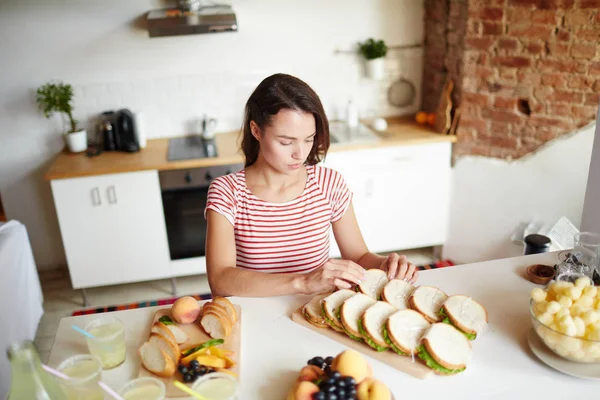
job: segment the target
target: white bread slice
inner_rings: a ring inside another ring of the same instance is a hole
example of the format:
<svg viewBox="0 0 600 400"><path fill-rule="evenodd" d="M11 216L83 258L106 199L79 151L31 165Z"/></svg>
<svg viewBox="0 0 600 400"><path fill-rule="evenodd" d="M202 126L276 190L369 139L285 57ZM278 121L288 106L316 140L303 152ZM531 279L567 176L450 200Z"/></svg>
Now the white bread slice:
<svg viewBox="0 0 600 400"><path fill-rule="evenodd" d="M211 301L213 302L221 305L225 307L228 313L232 318L231 318L234 324L237 320L238 319L236 311L234 306L228 299L224 297L217 296Z"/></svg>
<svg viewBox="0 0 600 400"><path fill-rule="evenodd" d="M385 271L378 269L369 269L366 273L366 277L365 281L358 285L357 289L359 293L365 294L375 300L379 300L383 288L388 282L387 274Z"/></svg>
<svg viewBox="0 0 600 400"><path fill-rule="evenodd" d="M371 306L376 303L376 300L367 295L360 293L358 293L347 299L342 305L340 309L340 320L346 332L356 337L361 338L363 337L358 328L358 322L364 312Z"/></svg>
<svg viewBox="0 0 600 400"><path fill-rule="evenodd" d="M338 317L341 305L349 298L357 294L355 292L348 289L342 289L335 292L323 299L322 304L322 309L325 317L331 321L334 324L333 329L337 328L338 331L343 331L343 327Z"/></svg>
<svg viewBox="0 0 600 400"><path fill-rule="evenodd" d="M201 325L204 330L207 334L213 338L218 339L222 339L227 337L231 332L231 327L229 322L226 318L221 315L214 312L214 311L210 311L203 314L201 320Z"/></svg>
<svg viewBox="0 0 600 400"><path fill-rule="evenodd" d="M395 347L408 355L415 354L425 332L429 329L431 325L421 313L410 309L404 309L396 312L390 316L386 322L385 327L388 337Z"/></svg>
<svg viewBox="0 0 600 400"><path fill-rule="evenodd" d="M480 304L469 297L462 295L454 295L449 297L448 297L442 306L444 312L455 326L466 333L475 334L481 333L485 328L487 326L488 316L486 309Z"/></svg>
<svg viewBox="0 0 600 400"><path fill-rule="evenodd" d="M386 343L382 333L382 328L389 317L397 311L395 307L388 303L383 301L378 301L366 309L361 318L361 323L364 330L371 340L381 347L389 348L389 344Z"/></svg>
<svg viewBox="0 0 600 400"><path fill-rule="evenodd" d="M209 302L204 305L203 309L203 313L205 312L209 312L213 311L218 313L228 320L232 327L235 323L234 316L230 315L227 309L227 307L219 303L213 302Z"/></svg>
<svg viewBox="0 0 600 400"><path fill-rule="evenodd" d="M175 338L177 344L181 344L186 342L189 338L187 334L180 328L177 325L173 324L169 324L171 325L166 325L167 329L172 333Z"/></svg>
<svg viewBox="0 0 600 400"><path fill-rule="evenodd" d="M174 335L170 329L168 329L167 325L159 321L156 321L151 328L151 333L155 333L163 336L170 341L173 345L177 346L178 344L176 339Z"/></svg>
<svg viewBox="0 0 600 400"><path fill-rule="evenodd" d="M421 313L429 322L433 323L441 321L441 317L439 313L442 305L448 296L438 288L430 286L419 286L411 295L409 298L409 307Z"/></svg>
<svg viewBox="0 0 600 400"><path fill-rule="evenodd" d="M331 293L326 293L324 294L319 294L315 296L308 302L304 305L302 310L304 315L308 322L318 327L325 328L329 327L322 313L322 300Z"/></svg>
<svg viewBox="0 0 600 400"><path fill-rule="evenodd" d="M401 310L409 308L408 301L409 297L415 289L413 285L408 282L398 279L392 279L385 285L381 293L382 300L389 303L399 310Z"/></svg>
<svg viewBox="0 0 600 400"><path fill-rule="evenodd" d="M430 329L424 334L422 341L425 348L431 357L439 364L446 368L451 370L465 368L471 356L471 343L464 335L451 325L440 323L436 323L431 325Z"/></svg>
<svg viewBox="0 0 600 400"><path fill-rule="evenodd" d="M181 352L178 346L172 342L172 341L161 334L157 333L151 333L150 337L148 341L152 344L156 345L168 354L168 355L173 361L177 365L181 356Z"/></svg>
<svg viewBox="0 0 600 400"><path fill-rule="evenodd" d="M148 371L158 376L167 378L173 376L176 368L175 364L168 354L157 345L146 341L140 348L139 351L142 364Z"/></svg>

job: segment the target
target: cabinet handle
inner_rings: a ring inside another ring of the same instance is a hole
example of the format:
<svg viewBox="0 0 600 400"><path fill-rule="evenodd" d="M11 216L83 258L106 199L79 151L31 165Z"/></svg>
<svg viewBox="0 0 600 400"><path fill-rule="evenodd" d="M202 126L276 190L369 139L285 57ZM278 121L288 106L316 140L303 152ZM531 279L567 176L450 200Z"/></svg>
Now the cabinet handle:
<svg viewBox="0 0 600 400"><path fill-rule="evenodd" d="M110 204L117 204L117 201L116 190L113 184L107 188L107 197Z"/></svg>
<svg viewBox="0 0 600 400"><path fill-rule="evenodd" d="M101 204L101 199L98 187L96 187L91 190L92 204L94 207L102 205Z"/></svg>

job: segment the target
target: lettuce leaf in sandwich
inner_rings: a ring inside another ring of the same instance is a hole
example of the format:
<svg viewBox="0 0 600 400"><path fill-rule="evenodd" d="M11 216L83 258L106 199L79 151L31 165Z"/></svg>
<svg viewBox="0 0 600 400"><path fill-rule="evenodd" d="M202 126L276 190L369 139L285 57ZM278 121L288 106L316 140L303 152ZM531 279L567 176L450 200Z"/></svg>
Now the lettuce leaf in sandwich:
<svg viewBox="0 0 600 400"><path fill-rule="evenodd" d="M364 329L361 318L358 321L358 327L359 331L363 336L366 343L371 347L379 352L386 351L387 349L388 348L379 345L372 340L368 334Z"/></svg>
<svg viewBox="0 0 600 400"><path fill-rule="evenodd" d="M386 326L384 325L382 328L382 332L385 342L389 345L392 350L398 354L403 356L407 356L408 354L404 352L395 346L389 336L388 331Z"/></svg>
<svg viewBox="0 0 600 400"><path fill-rule="evenodd" d="M328 317L325 311L325 309L323 305L322 308L322 315L328 325L329 324L332 328L333 330L338 329L337 325L330 319Z"/></svg>
<svg viewBox="0 0 600 400"><path fill-rule="evenodd" d="M454 324L452 322L445 312L443 307L442 307L439 312L439 313L442 317L443 318L441 322L454 326L459 332L463 333L467 339L471 340L471 341L476 339L477 335L477 334L468 333L463 331L458 327Z"/></svg>
<svg viewBox="0 0 600 400"><path fill-rule="evenodd" d="M355 336L349 332L348 331L344 326L342 322L342 328L346 334L346 335L352 339L361 342L359 341L363 341L363 338ZM335 312L336 317L341 321L340 310L341 309L336 309Z"/></svg>
<svg viewBox="0 0 600 400"><path fill-rule="evenodd" d="M417 346L418 357L424 361L429 368L433 369L445 374L454 374L459 373L465 370L467 368L456 369L452 370L444 367L435 361L427 351L424 345Z"/></svg>

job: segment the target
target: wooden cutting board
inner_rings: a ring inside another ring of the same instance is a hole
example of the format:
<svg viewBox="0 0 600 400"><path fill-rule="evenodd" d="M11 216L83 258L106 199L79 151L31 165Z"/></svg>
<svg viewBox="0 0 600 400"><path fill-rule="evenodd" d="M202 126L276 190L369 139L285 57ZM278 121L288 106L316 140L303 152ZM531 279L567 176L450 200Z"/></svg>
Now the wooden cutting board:
<svg viewBox="0 0 600 400"><path fill-rule="evenodd" d="M241 343L241 306L234 304L238 318L230 336L225 339L224 343L220 347L234 352L235 354L231 357L237 364L229 369L237 375L239 380L239 366ZM200 317L196 322L191 324L182 324L178 326L189 336L189 340L179 346L182 351L194 347L212 338L208 335L204 331L199 324ZM190 396L174 386L174 381L178 380L183 383L183 379L180 373L176 371L175 375L169 378L162 378L155 375L148 371L141 364L138 376L143 377L150 376L161 380L165 383L167 398L189 397ZM147 329L146 338L150 337L152 325L160 318L166 315L170 315L170 307L156 311L150 324ZM191 388L192 383L187 384Z"/></svg>
<svg viewBox="0 0 600 400"><path fill-rule="evenodd" d="M337 332L330 328L319 328L309 323L302 314L302 307L292 314L291 319L296 323L325 336L346 346L384 363L396 369L419 379L426 379L433 375L433 371L416 359L413 363L412 357L407 357L401 356L391 351L378 352L363 342L359 342L350 338L345 334Z"/></svg>

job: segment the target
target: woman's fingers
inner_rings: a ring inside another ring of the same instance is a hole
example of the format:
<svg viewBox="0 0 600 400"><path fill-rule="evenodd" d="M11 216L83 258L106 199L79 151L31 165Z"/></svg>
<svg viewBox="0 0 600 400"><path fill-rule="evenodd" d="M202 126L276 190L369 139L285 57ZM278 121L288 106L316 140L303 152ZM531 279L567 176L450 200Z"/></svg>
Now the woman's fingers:
<svg viewBox="0 0 600 400"><path fill-rule="evenodd" d="M416 283L416 282L418 278L419 272L415 270L412 276L412 277L409 282L413 284Z"/></svg>
<svg viewBox="0 0 600 400"><path fill-rule="evenodd" d="M409 277L407 274L409 268L409 264L407 258L404 256L400 256L399 258L398 265L399 263L397 278L400 279L407 281Z"/></svg>
<svg viewBox="0 0 600 400"><path fill-rule="evenodd" d="M330 267L333 270L339 270L346 271L354 275L360 282L364 281L366 278L366 270L358 264L353 262L349 260L333 260L333 259L329 261Z"/></svg>
<svg viewBox="0 0 600 400"><path fill-rule="evenodd" d="M400 258L399 254L393 253L389 255L384 264L387 264L387 273L388 279L395 279L398 273L398 265Z"/></svg>
<svg viewBox="0 0 600 400"><path fill-rule="evenodd" d="M361 276L356 274L351 270L338 266L333 266L329 273L333 277L338 279L342 279L353 284L360 284L364 280Z"/></svg>
<svg viewBox="0 0 600 400"><path fill-rule="evenodd" d="M350 289L352 285L349 283L343 280L338 279L334 279L333 283L334 283L335 286L344 289Z"/></svg>
<svg viewBox="0 0 600 400"><path fill-rule="evenodd" d="M404 279L406 281L410 281L412 278L416 271L416 269L415 265L409 262L408 263L408 269Z"/></svg>

